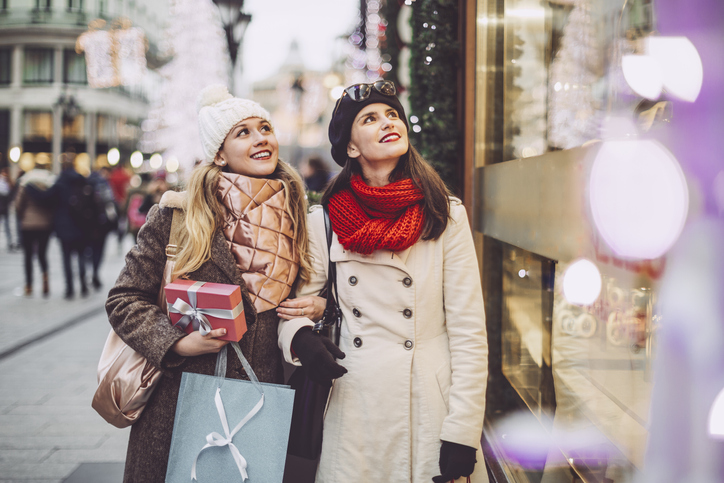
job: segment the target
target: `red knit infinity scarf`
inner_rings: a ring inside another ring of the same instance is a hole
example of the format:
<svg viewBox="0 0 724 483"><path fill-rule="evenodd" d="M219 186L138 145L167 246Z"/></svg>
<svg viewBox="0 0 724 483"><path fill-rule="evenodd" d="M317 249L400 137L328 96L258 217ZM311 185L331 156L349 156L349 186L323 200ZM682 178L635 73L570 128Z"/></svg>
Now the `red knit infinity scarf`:
<svg viewBox="0 0 724 483"><path fill-rule="evenodd" d="M351 178L350 187L335 194L329 201L329 212L333 230L338 236L339 242L345 249L362 254L369 254L378 249L387 249L393 251L401 251L413 245L421 235L425 218L421 201L424 197L422 191L415 186L409 178L381 187L369 187L357 174Z"/></svg>

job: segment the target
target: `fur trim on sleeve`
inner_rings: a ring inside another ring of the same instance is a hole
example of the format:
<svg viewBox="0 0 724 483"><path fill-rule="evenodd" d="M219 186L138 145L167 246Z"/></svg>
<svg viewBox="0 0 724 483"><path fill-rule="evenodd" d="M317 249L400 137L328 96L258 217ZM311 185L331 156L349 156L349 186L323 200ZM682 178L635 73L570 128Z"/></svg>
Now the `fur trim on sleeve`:
<svg viewBox="0 0 724 483"><path fill-rule="evenodd" d="M186 191L179 192L173 191L167 191L163 194L159 204L160 208L165 208L167 207L181 209L185 209Z"/></svg>

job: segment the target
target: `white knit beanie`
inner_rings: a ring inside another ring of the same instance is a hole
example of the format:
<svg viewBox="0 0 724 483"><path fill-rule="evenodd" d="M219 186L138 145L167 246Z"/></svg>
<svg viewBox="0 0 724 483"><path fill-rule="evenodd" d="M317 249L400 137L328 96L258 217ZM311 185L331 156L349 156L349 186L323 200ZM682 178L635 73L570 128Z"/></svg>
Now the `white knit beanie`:
<svg viewBox="0 0 724 483"><path fill-rule="evenodd" d="M200 137L206 162L213 162L216 155L229 132L236 124L248 118L256 117L267 121L271 124L270 114L261 105L251 100L233 97L228 91L227 87L220 84L208 86L201 91L197 103Z"/></svg>

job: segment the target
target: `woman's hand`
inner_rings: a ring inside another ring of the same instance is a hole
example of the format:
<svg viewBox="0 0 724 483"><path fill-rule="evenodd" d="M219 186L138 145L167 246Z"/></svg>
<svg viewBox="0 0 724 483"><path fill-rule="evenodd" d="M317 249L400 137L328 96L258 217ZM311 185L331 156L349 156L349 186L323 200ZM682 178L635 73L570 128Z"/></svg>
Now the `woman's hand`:
<svg viewBox="0 0 724 483"><path fill-rule="evenodd" d="M306 317L315 322L319 321L322 317L326 306L326 299L318 296L306 296L297 298L284 300L276 309L279 317L283 319L290 320L302 317Z"/></svg>
<svg viewBox="0 0 724 483"><path fill-rule="evenodd" d="M200 355L210 353L217 353L230 341L220 340L216 338L226 335L226 329L222 328L213 330L206 335L201 335L199 331L195 331L179 340L170 348L175 352L181 356L187 357Z"/></svg>

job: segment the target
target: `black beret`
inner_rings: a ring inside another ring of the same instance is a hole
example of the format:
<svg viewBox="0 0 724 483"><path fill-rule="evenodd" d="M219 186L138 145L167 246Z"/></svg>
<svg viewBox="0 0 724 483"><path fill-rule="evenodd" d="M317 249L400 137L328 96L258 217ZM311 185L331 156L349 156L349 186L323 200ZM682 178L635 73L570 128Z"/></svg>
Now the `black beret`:
<svg viewBox="0 0 724 483"><path fill-rule="evenodd" d="M409 130L409 127L404 109L397 96L384 95L372 89L369 97L363 101L357 102L351 99L348 95L344 94L337 103L336 109L330 122L328 133L330 142L332 146L331 151L332 156L337 164L343 167L347 159L347 147L350 140L352 125L357 114L367 105L378 103L383 103L395 108L405 125Z"/></svg>

